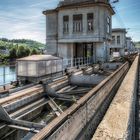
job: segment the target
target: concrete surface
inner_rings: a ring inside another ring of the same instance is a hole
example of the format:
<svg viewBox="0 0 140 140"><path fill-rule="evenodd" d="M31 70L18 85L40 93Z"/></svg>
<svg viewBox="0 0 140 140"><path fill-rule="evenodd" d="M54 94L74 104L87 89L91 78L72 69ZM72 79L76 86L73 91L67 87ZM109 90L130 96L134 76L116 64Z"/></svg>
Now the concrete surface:
<svg viewBox="0 0 140 140"><path fill-rule="evenodd" d="M132 138L132 136L134 128L135 106L137 84L137 80L138 68L139 57L137 56L130 69L126 76L117 93L108 110L102 121L98 127L92 139L93 140L134 140L134 138Z"/></svg>

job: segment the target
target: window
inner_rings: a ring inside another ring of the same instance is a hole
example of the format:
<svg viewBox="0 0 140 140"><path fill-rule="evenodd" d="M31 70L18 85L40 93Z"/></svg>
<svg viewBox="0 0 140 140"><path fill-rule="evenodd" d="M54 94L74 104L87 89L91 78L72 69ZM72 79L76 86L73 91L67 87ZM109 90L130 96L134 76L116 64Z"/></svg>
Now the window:
<svg viewBox="0 0 140 140"><path fill-rule="evenodd" d="M120 44L120 36L117 36L117 44Z"/></svg>
<svg viewBox="0 0 140 140"><path fill-rule="evenodd" d="M115 36L112 36L112 44L115 44Z"/></svg>
<svg viewBox="0 0 140 140"><path fill-rule="evenodd" d="M109 33L110 35L111 29L111 20L108 16L107 19L107 33Z"/></svg>
<svg viewBox="0 0 140 140"><path fill-rule="evenodd" d="M88 31L93 31L93 13L89 13L88 15L87 13L87 19Z"/></svg>
<svg viewBox="0 0 140 140"><path fill-rule="evenodd" d="M80 15L73 15L73 32L82 32L82 14L78 14Z"/></svg>
<svg viewBox="0 0 140 140"><path fill-rule="evenodd" d="M63 33L68 33L69 31L69 16L64 16L63 19Z"/></svg>

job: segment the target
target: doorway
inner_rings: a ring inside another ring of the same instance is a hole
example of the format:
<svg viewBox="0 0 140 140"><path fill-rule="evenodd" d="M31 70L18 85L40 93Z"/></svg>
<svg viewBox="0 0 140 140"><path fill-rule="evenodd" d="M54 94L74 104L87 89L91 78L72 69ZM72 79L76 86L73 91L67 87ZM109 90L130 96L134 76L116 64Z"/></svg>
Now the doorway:
<svg viewBox="0 0 140 140"><path fill-rule="evenodd" d="M75 52L74 56L75 58L82 57L93 57L94 53L93 55L93 43L76 43L75 46L75 51L73 52Z"/></svg>

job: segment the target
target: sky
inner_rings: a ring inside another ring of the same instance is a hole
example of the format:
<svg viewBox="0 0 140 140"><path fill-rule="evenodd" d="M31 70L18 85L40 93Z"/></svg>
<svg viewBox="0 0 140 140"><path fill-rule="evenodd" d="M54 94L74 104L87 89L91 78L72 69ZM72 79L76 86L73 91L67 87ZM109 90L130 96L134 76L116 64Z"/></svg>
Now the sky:
<svg viewBox="0 0 140 140"><path fill-rule="evenodd" d="M47 9L51 9L56 7L59 1L60 0L0 0L0 38L2 37L10 39L30 39L39 41L43 43L45 43L46 34L45 30L45 16L41 12ZM140 0L121 0L117 3L113 5L114 9L116 13L113 17L113 28L126 28L128 32L128 36L131 36L134 41L140 41Z"/></svg>

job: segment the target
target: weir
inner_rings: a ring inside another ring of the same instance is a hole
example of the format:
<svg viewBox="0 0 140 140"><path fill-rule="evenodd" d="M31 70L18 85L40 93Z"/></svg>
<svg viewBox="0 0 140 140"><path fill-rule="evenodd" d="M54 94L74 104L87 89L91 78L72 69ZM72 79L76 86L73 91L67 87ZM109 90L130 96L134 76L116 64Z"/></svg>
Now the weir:
<svg viewBox="0 0 140 140"><path fill-rule="evenodd" d="M127 62L123 64L105 64L101 67L98 68L97 66L87 67L87 69L75 70L68 75L53 80L49 82L43 82L43 84L32 85L31 87L24 88L20 90L17 90L8 96L4 98L0 99L1 106L0 107L1 114L0 117L1 122L0 125L0 135L1 139L6 140L22 140L20 139L26 140L30 139L35 140L40 140L44 139L51 140L55 139L70 140L74 139L83 140L91 139L95 131L100 123L117 91L126 74L129 69L129 63Z"/></svg>

